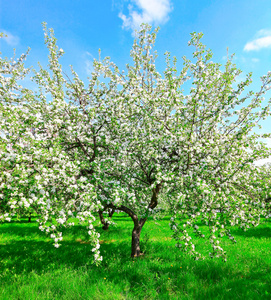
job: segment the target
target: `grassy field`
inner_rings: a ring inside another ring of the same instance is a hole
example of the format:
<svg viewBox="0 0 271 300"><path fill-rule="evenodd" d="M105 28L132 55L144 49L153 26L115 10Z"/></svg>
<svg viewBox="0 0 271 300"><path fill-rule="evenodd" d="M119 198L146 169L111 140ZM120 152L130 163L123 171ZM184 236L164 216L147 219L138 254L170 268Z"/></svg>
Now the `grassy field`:
<svg viewBox="0 0 271 300"><path fill-rule="evenodd" d="M91 247L87 241L84 227L76 226L72 229L66 230L62 246L58 249L54 248L50 238L38 230L37 222L27 223L26 219L9 223L0 224L0 299L6 300L17 299L29 300L34 299L165 299L271 299L271 221L266 221L261 225L246 232L233 228L232 232L236 238L238 244L233 244L227 240L222 243L228 254L228 259L226 263L218 259L208 259L201 261L196 261L182 253L174 246L175 242L170 238L171 232L168 225L169 217L159 221L148 220L142 231L142 245L145 255L137 259L130 259L130 245L132 222L125 216L116 214L113 219L118 225L110 228L106 233L99 227L101 235L101 252L105 259L98 267L90 263ZM199 240L195 245L207 253L209 249L205 240Z"/></svg>

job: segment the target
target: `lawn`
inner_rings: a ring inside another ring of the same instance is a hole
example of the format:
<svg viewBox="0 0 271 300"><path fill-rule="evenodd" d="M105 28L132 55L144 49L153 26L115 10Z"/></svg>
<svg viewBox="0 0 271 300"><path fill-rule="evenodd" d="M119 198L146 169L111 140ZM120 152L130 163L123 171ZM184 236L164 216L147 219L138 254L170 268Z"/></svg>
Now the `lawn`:
<svg viewBox="0 0 271 300"><path fill-rule="evenodd" d="M62 246L58 249L53 247L51 239L39 231L37 222L27 223L27 219L15 220L10 223L0 224L0 299L6 300L17 299L27 300L34 299L165 299L271 299L271 221L265 221L259 226L244 232L235 227L231 230L237 241L236 245L225 239L222 243L228 254L228 261L224 262L218 259L207 259L200 261L196 261L176 248L171 236L168 216L160 221L148 220L142 231L142 245L145 255L136 259L130 258L130 244L132 224L129 218L122 214L115 214L113 218L117 225L111 227L105 232L98 225L98 229L101 234L101 252L104 258L100 266L91 265L91 246L88 242L85 227L79 225L65 231ZM208 255L209 247L205 240L197 240L196 246ZM208 229L202 226L204 232Z"/></svg>

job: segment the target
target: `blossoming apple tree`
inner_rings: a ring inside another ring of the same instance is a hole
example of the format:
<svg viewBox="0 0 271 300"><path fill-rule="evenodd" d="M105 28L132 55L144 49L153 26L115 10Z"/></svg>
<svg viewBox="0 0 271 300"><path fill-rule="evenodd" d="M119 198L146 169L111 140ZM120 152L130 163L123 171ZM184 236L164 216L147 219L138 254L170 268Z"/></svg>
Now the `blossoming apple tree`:
<svg viewBox="0 0 271 300"><path fill-rule="evenodd" d="M202 34L193 33L189 44L195 48L192 61L184 57L181 72L177 71L178 61L166 52L166 69L161 75L155 67L156 54L153 50L157 32L143 24L131 49L132 65L127 65L127 71L121 71L109 58L94 60L94 70L86 86L74 70L68 76L63 72L59 60L65 51L58 48L53 32L45 26L45 41L49 50L49 62L48 69L41 67L31 79L40 87L37 92L18 86L18 80L24 77L29 70L25 69L21 60L16 64L5 60L1 61L2 68L1 83L1 130L4 134L1 138L4 150L0 150L1 172L0 191L10 207L0 218L7 219L19 209L35 209L39 214L40 229L48 232L54 240L56 248L62 239L61 226L72 226L74 217L87 224L88 232L92 241L95 260L101 260L99 249L99 236L93 225L97 211L102 216L103 211L117 209L129 215L133 223L131 250L131 256L140 256L140 233L149 216L155 215L166 202L171 214L171 227L178 246L198 258L202 255L196 251L191 234L191 230L199 237L205 237L196 223L200 220L209 227L209 238L212 248L211 256L227 256L219 243L219 238L224 235L234 241L229 227L237 224L245 229L258 224L265 207L264 198L268 198L270 182L262 179L262 174L252 162L270 156L270 150L260 139L270 136L257 134L254 130L262 119L270 117L270 102L264 103L263 95L270 89L271 72L262 77L262 85L257 93L249 92L244 95L244 90L251 82L251 74L234 88L235 79L241 73L229 58L223 71L220 64L211 61L212 54L201 42ZM190 85L190 93L184 93Z"/></svg>

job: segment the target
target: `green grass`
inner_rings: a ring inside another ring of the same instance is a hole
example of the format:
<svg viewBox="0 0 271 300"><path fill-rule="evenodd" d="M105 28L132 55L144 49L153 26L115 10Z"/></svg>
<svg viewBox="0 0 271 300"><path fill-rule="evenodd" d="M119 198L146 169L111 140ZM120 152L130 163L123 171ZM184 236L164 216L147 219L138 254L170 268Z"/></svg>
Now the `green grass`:
<svg viewBox="0 0 271 300"><path fill-rule="evenodd" d="M17 299L29 300L36 299L166 299L271 299L271 222L267 221L257 227L244 232L236 228L232 230L238 244L233 244L227 240L223 241L223 245L228 253L228 259L226 263L218 259L208 259L201 261L195 261L175 247L175 241L170 238L171 232L168 225L169 218L156 222L149 219L142 230L142 247L145 251L145 255L137 259L130 259L130 244L132 224L129 218L122 215L114 215L114 220L118 225L105 232L98 227L101 234L101 253L105 257L100 266L91 265L91 246L86 242L85 227L78 225L64 233L64 239L59 250L53 247L51 239L39 231L37 222L27 223L25 219L15 222L0 224L0 299L6 300ZM198 240L196 246L204 252L208 253L209 249L205 240Z"/></svg>

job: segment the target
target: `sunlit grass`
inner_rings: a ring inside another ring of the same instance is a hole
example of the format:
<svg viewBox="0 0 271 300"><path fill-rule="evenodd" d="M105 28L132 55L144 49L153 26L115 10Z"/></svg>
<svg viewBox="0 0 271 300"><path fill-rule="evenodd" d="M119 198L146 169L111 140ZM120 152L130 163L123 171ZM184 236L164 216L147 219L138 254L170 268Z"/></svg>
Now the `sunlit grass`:
<svg viewBox="0 0 271 300"><path fill-rule="evenodd" d="M65 231L62 246L58 249L53 247L51 239L39 231L37 222L27 223L25 218L16 222L0 224L0 299L130 299L271 299L271 222L267 221L245 233L235 227L232 232L238 243L234 244L227 240L223 241L223 246L227 251L229 260L225 263L220 260L208 258L202 261L196 261L187 256L174 246L176 242L170 238L171 232L168 225L169 218L159 221L148 220L142 231L142 245L145 255L137 259L130 259L130 244L132 223L127 216L114 214L114 221L118 224L105 232L98 225L98 229L101 234L101 252L104 258L100 266L91 265L91 245L88 243L85 226L77 226ZM196 247L208 255L209 247L205 240L197 240Z"/></svg>

